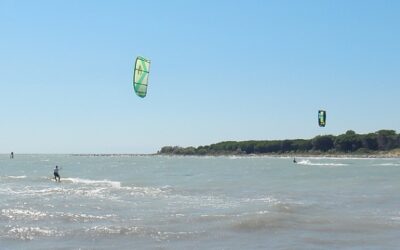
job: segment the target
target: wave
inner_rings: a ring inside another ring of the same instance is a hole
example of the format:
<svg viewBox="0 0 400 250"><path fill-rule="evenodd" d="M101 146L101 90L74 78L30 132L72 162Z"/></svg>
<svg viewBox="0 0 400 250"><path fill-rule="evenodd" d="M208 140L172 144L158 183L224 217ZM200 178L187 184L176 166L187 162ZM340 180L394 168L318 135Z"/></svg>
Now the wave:
<svg viewBox="0 0 400 250"><path fill-rule="evenodd" d="M312 162L309 160L302 160L296 163L299 165L303 165L314 166L346 166L350 164L340 163L334 163L330 162L326 163L320 162Z"/></svg>
<svg viewBox="0 0 400 250"><path fill-rule="evenodd" d="M40 182L40 184L19 186L20 187L11 187L9 186L0 188L0 194L11 194L21 196L31 196L46 197L60 194L69 196L74 195L78 196L111 200L119 199L125 196L144 197L158 197L170 195L173 189L171 186L154 187L148 186L122 186L121 182L104 179L105 180L96 180L80 178L61 178L61 182L54 185L50 183L55 181L53 177L43 176L38 178L33 178L34 181ZM26 178L22 176L18 178Z"/></svg>
<svg viewBox="0 0 400 250"><path fill-rule="evenodd" d="M23 179L28 177L24 175L22 176L7 176L8 178L13 179Z"/></svg>
<svg viewBox="0 0 400 250"><path fill-rule="evenodd" d="M244 159L244 157L242 156L238 156L234 155L232 156L228 156L228 159L234 160L239 159Z"/></svg>
<svg viewBox="0 0 400 250"><path fill-rule="evenodd" d="M128 191L130 195L137 196L158 196L166 193L172 189L170 186L156 187L149 187L127 186L123 186L122 187L121 182L117 181L106 180L96 180L77 178L64 178L61 182L65 181L77 184L82 184L90 186L98 187L98 189L97 189L93 191L101 191L105 189L99 189L99 186L100 187L111 188L126 191Z"/></svg>
<svg viewBox="0 0 400 250"><path fill-rule="evenodd" d="M80 213L76 214L70 212L66 213L62 212L52 212L54 213L49 212L39 211L32 209L16 209L10 208L8 209L2 209L0 212L0 218L4 217L12 221L35 221L47 219L56 220L58 219L75 222L86 222L91 221L106 220L117 217L117 215L113 214L97 215L93 215L84 213Z"/></svg>
<svg viewBox="0 0 400 250"><path fill-rule="evenodd" d="M106 179L102 180L95 180L79 178L62 178L61 182L67 182L81 184L91 185L102 186L106 186L114 188L121 188L121 182L115 181L111 181Z"/></svg>
<svg viewBox="0 0 400 250"><path fill-rule="evenodd" d="M93 237L97 237L101 236L106 237L112 235L135 235L148 236L158 241L165 240L177 240L197 238L201 235L207 233L204 231L161 231L157 229L151 228L142 227L134 226L121 226L111 225L109 226L96 226L85 229L82 233L81 230L76 231L79 235L83 234L89 235Z"/></svg>
<svg viewBox="0 0 400 250"><path fill-rule="evenodd" d="M400 217L391 217L391 220L394 221L399 222L400 224Z"/></svg>
<svg viewBox="0 0 400 250"><path fill-rule="evenodd" d="M336 156L302 156L304 157L299 156L299 158L303 158L317 160L365 160L369 161L377 159L378 158L370 158L358 156L351 156L340 155Z"/></svg>
<svg viewBox="0 0 400 250"><path fill-rule="evenodd" d="M311 204L305 204L301 202L293 201L279 201L274 203L269 207L265 208L261 208L257 211L241 213L237 214L235 219L230 224L230 229L237 231L241 231L248 232L264 230L278 230L292 228L298 226L302 227L305 223L310 224L318 224L321 222L311 216L310 209L316 209L315 205Z"/></svg>
<svg viewBox="0 0 400 250"><path fill-rule="evenodd" d="M400 166L400 163L382 163L380 164L375 164L375 166Z"/></svg>
<svg viewBox="0 0 400 250"><path fill-rule="evenodd" d="M153 187L123 187L120 189L128 191L131 196L142 197L148 196L149 197L156 197L164 195L170 190L168 189Z"/></svg>
<svg viewBox="0 0 400 250"><path fill-rule="evenodd" d="M0 237L2 237L11 238L9 239L28 240L33 240L37 237L50 236L58 236L62 235L55 230L47 228L35 227L23 227L15 226L13 227L9 227L1 231L3 236Z"/></svg>
<svg viewBox="0 0 400 250"><path fill-rule="evenodd" d="M235 231L248 232L258 231L263 230L275 230L287 228L292 226L292 221L291 223L292 216L288 216L287 214L279 213L257 213L255 214L248 215L237 218L234 222L231 223L230 228Z"/></svg>
<svg viewBox="0 0 400 250"><path fill-rule="evenodd" d="M34 220L38 220L43 218L47 216L47 214L39 211L34 210L14 209L2 209L0 215L5 217L11 220L27 219L28 218Z"/></svg>
<svg viewBox="0 0 400 250"><path fill-rule="evenodd" d="M279 201L279 200L275 198L270 196L265 196L267 197L251 198L247 198L243 199L243 202L258 202L270 204L272 205L281 203L281 201Z"/></svg>
<svg viewBox="0 0 400 250"><path fill-rule="evenodd" d="M106 220L117 217L118 216L114 214L98 215L85 214L85 213L80 214L68 213L59 212L51 216L53 220L58 218L62 218L61 219L73 222L90 222L102 220Z"/></svg>
<svg viewBox="0 0 400 250"><path fill-rule="evenodd" d="M44 227L14 226L9 226L3 229L0 229L0 239L3 238L28 241L34 240L45 237L63 237L67 236L74 237L107 237L115 235L127 235L148 236L158 241L165 240L177 240L197 238L201 235L207 233L204 231L162 231L155 229L130 225L123 226L105 225L98 225L87 228L85 227L72 230L58 230L54 228Z"/></svg>
<svg viewBox="0 0 400 250"><path fill-rule="evenodd" d="M22 176L1 176L0 178L3 179L24 179L28 177L24 175L20 175Z"/></svg>

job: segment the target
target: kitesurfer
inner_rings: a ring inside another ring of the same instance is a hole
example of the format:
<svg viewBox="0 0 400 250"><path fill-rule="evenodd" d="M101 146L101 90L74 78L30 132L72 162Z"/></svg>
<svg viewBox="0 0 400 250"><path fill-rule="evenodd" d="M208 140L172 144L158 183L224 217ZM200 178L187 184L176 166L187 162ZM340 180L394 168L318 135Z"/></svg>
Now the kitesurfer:
<svg viewBox="0 0 400 250"><path fill-rule="evenodd" d="M297 163L296 159L294 157L293 162L293 163Z"/></svg>
<svg viewBox="0 0 400 250"><path fill-rule="evenodd" d="M14 154L15 153L11 152L10 157L10 159L13 159L14 158Z"/></svg>
<svg viewBox="0 0 400 250"><path fill-rule="evenodd" d="M54 170L54 176L56 183L58 178L58 182L60 182L60 180L59 169L57 165Z"/></svg>

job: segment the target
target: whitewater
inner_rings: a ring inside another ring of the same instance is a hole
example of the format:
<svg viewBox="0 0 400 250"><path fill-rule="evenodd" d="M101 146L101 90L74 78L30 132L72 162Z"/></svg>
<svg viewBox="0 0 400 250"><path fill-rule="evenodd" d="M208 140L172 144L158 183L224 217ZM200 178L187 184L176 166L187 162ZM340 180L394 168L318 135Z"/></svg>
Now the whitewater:
<svg viewBox="0 0 400 250"><path fill-rule="evenodd" d="M308 157L298 157L295 165L292 158L264 157L234 157L226 156L214 157L130 156L17 155L12 159L7 155L0 155L0 249L211 249L397 249L400 244L400 158L375 158L371 159ZM61 183L54 182L53 170L56 165L60 167Z"/></svg>

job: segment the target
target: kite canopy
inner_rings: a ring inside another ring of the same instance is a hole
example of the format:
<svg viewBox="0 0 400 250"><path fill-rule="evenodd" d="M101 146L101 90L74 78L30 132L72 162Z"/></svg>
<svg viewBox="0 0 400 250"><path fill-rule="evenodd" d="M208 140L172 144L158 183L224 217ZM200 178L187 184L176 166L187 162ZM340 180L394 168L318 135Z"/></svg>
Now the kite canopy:
<svg viewBox="0 0 400 250"><path fill-rule="evenodd" d="M138 96L143 98L147 95L148 80L150 64L150 60L148 60L142 57L138 56L136 59L135 64L133 79L133 84L135 92Z"/></svg>
<svg viewBox="0 0 400 250"><path fill-rule="evenodd" d="M318 113L318 123L320 127L325 127L326 123L326 111L322 110L319 110Z"/></svg>

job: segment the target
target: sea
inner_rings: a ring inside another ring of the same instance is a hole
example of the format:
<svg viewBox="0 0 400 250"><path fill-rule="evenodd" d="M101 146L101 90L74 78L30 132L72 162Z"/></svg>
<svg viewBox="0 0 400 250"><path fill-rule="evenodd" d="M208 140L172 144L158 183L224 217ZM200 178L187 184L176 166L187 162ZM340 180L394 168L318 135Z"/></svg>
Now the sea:
<svg viewBox="0 0 400 250"><path fill-rule="evenodd" d="M400 249L400 158L348 158L298 157L296 165L290 157L248 156L244 157L230 156L209 157L142 155L115 155L111 156L69 155L16 155L13 160L7 155L0 155L0 249L209 249ZM60 168L61 183L55 182L53 178L53 170L56 165Z"/></svg>

